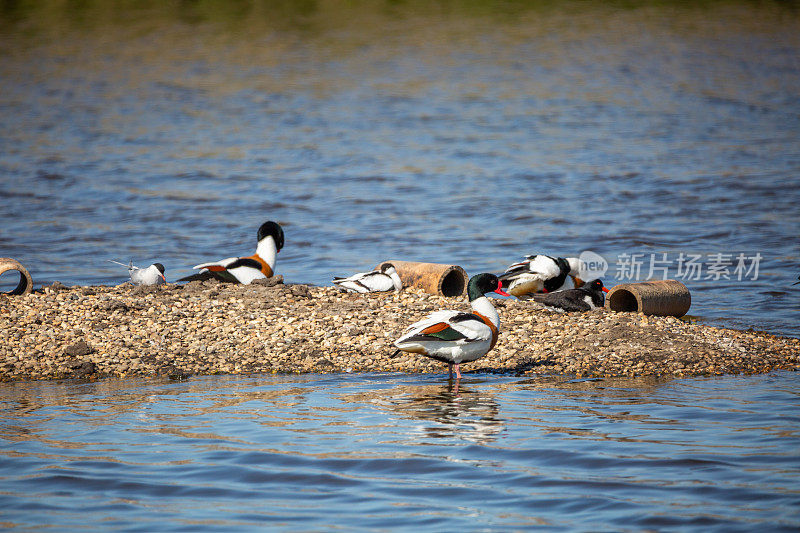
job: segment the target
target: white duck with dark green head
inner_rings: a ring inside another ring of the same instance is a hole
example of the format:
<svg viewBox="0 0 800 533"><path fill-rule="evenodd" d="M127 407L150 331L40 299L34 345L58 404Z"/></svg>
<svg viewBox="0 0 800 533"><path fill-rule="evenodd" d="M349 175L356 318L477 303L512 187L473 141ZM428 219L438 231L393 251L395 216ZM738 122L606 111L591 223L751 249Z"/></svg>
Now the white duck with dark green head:
<svg viewBox="0 0 800 533"><path fill-rule="evenodd" d="M468 296L473 313L451 310L443 310L435 312L408 327L400 338L393 343L399 351L417 353L443 362L448 363L451 377L454 366L457 378L461 377L459 364L474 361L487 354L496 343L499 333L499 315L486 294L492 292L505 296L510 296L501 289L501 282L494 274L482 273L472 277L468 284Z"/></svg>

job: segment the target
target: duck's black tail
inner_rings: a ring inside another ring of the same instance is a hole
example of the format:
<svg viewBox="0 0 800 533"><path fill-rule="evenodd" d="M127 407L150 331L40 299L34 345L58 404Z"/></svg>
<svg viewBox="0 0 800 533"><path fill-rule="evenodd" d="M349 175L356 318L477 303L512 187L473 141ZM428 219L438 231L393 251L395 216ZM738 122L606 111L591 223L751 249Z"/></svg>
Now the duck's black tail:
<svg viewBox="0 0 800 533"><path fill-rule="evenodd" d="M215 279L219 280L219 276L215 276L213 272L205 270L185 277L177 280L177 282L202 281L206 281L211 279Z"/></svg>

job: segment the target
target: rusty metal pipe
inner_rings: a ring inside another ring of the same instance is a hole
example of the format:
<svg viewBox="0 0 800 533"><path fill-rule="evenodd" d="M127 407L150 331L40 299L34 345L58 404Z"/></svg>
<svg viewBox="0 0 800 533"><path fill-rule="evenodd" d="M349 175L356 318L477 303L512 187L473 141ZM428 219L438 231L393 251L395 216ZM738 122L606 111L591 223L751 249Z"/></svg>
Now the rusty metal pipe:
<svg viewBox="0 0 800 533"><path fill-rule="evenodd" d="M613 311L630 312L638 312L648 315L681 317L687 313L691 304L691 296L687 287L677 280L654 280L644 282L620 284L611 288L606 296L606 308Z"/></svg>
<svg viewBox="0 0 800 533"><path fill-rule="evenodd" d="M431 294L436 294L451 297L460 296L466 294L468 279L466 271L461 266L432 263L395 260L388 260L379 264L378 268L387 263L393 265L397 271L404 287L418 287Z"/></svg>
<svg viewBox="0 0 800 533"><path fill-rule="evenodd" d="M33 289L33 283L30 274L24 266L14 259L5 257L0 259L0 275L10 270L18 271L20 275L20 280L16 288L11 291L3 293L1 294L18 295L23 295L31 293Z"/></svg>

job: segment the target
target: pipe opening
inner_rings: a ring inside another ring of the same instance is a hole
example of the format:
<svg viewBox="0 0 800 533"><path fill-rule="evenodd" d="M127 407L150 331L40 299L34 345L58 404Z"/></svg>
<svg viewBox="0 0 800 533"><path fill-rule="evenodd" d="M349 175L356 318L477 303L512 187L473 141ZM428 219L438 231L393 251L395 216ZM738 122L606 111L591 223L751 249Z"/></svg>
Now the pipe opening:
<svg viewBox="0 0 800 533"><path fill-rule="evenodd" d="M28 284L26 276L18 270L12 268L0 274L0 294L17 295L24 294Z"/></svg>
<svg viewBox="0 0 800 533"><path fill-rule="evenodd" d="M623 289L618 289L608 296L609 309L619 312L639 312L639 305L637 299L630 291Z"/></svg>
<svg viewBox="0 0 800 533"><path fill-rule="evenodd" d="M447 297L454 297L459 296L464 293L466 285L464 277L459 270L453 269L445 275L441 282L441 293Z"/></svg>

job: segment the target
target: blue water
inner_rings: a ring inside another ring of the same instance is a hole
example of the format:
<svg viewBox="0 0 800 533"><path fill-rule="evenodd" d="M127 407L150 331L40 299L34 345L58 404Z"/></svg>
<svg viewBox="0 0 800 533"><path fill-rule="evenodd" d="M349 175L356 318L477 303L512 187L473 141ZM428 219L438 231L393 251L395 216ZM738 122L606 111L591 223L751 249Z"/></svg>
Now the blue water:
<svg viewBox="0 0 800 533"><path fill-rule="evenodd" d="M797 413L799 374L778 372L763 376L683 379L662 382L641 380L580 381L471 375L456 387L441 376L375 374L283 377L203 377L184 382L133 380L86 383L21 383L0 385L0 524L15 529L150 531L248 530L325 531L513 531L539 527L546 531L796 531L800 526L800 427Z"/></svg>
<svg viewBox="0 0 800 533"><path fill-rule="evenodd" d="M190 272L195 263L253 252L256 228L267 219L280 221L287 235L276 269L289 282L320 284L391 258L457 263L471 273L501 270L527 253L574 255L590 249L609 261L606 285L665 273L690 287L693 315L707 323L800 337L800 249L800 15L791 3L763 2L416 2L178 2L0 2L0 256L14 256L29 268L36 284L118 284L126 273L106 260L164 263L170 282ZM142 380L0 384L0 527L20 529L159 531L304 530L610 530L797 531L799 527L798 374L781 372L760 376L662 381L580 381L471 374L455 388L439 375L366 375L206 377L179 383ZM696 256L702 272L682 277L678 260ZM759 268L736 273L738 255ZM625 257L642 261L640 272L626 271ZM16 278L0 276L0 291L14 286Z"/></svg>
<svg viewBox="0 0 800 533"><path fill-rule="evenodd" d="M628 4L489 2L485 4L305 3L294 7L259 1L234 8L213 2L166 7L156 1L105 9L106 2L18 7L0 15L0 256L13 256L29 267L36 283L115 284L125 280L125 271L105 261L163 262L171 281L189 273L194 263L253 253L257 226L271 218L285 226L287 243L276 268L290 282L329 284L331 277L369 269L388 258L457 263L470 273L501 270L527 253L574 255L590 249L610 263L605 285L652 277L677 277L692 290L692 314L709 323L800 336L798 294L800 209L800 15L788 5L714 2L696 6L669 3L633 8ZM678 270L681 257L698 256L701 271ZM638 272L625 267L630 255L643 264ZM720 274L711 268L720 253ZM740 254L745 270L736 271Z"/></svg>

